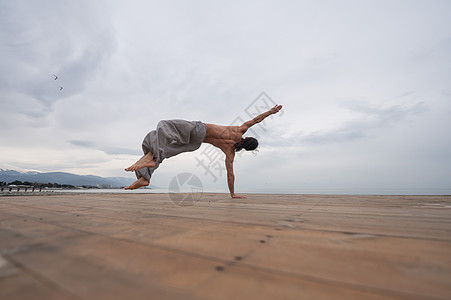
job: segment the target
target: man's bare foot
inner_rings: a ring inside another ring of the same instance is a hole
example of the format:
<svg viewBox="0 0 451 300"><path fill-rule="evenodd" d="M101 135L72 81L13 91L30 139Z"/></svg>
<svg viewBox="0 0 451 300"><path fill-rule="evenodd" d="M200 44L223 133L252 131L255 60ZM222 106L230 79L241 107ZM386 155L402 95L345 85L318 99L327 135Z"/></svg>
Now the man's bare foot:
<svg viewBox="0 0 451 300"><path fill-rule="evenodd" d="M149 185L149 181L143 177L140 177L139 179L129 186L124 188L126 189L124 190L132 190L137 189L144 186L148 186Z"/></svg>
<svg viewBox="0 0 451 300"><path fill-rule="evenodd" d="M144 167L154 167L155 165L155 160L152 154L150 152L147 154L131 166L125 169L125 171L135 171Z"/></svg>

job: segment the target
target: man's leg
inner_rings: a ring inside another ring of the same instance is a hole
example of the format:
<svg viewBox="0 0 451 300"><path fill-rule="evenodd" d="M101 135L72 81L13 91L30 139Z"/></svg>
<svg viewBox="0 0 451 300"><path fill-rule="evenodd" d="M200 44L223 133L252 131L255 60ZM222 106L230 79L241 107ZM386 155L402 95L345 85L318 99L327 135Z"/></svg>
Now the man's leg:
<svg viewBox="0 0 451 300"><path fill-rule="evenodd" d="M143 157L134 164L131 166L125 169L127 171L135 171L144 167L146 167L150 168L155 166L155 159L152 153L149 152Z"/></svg>

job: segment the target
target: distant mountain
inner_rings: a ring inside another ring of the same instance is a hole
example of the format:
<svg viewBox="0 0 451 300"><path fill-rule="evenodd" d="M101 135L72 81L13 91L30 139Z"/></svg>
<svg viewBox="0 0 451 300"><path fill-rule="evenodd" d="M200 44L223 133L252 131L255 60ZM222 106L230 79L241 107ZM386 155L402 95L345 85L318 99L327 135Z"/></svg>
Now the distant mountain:
<svg viewBox="0 0 451 300"><path fill-rule="evenodd" d="M6 170L0 169L0 181L4 181L8 183L18 180L24 182L50 183L67 184L77 186L87 185L91 186L95 186L99 185L103 186L120 187L127 186L134 182L134 179L123 177L104 177L89 175L79 175L63 172L55 172L43 173L34 171L22 172L11 170Z"/></svg>

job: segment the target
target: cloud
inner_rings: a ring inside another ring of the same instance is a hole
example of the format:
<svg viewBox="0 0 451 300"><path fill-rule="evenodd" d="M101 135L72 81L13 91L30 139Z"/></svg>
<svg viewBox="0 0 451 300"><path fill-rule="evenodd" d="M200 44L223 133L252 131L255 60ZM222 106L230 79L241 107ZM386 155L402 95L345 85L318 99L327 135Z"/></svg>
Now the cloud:
<svg viewBox="0 0 451 300"><path fill-rule="evenodd" d="M142 151L141 151L137 149L132 149L116 147L108 147L100 149L107 154L112 155L141 155L143 154Z"/></svg>
<svg viewBox="0 0 451 300"><path fill-rule="evenodd" d="M264 168L278 169L279 184L289 176L293 187L297 184L299 171L309 159L310 173L320 166L322 170L310 183L320 185L333 162L339 165L340 174L328 177L332 181L338 177L356 178L355 169L372 167L364 156L356 161L356 153L382 158L387 164L395 164L401 158L395 154L402 147L406 165L420 166L421 151L431 151L444 166L449 160L446 155L437 155L449 149L449 95L451 22L448 13L451 6L450 1L437 1L432 5L420 1L374 2L286 1L278 3L272 1L192 2L177 1L165 2L137 0L126 1L0 1L0 99L1 103L0 134L5 143L0 146L1 163L55 170L63 170L117 175L141 153L140 145L144 135L162 119L179 118L228 125L237 118L243 122L249 119L246 109L263 89L275 102L283 104L285 113L267 120L246 134L258 136L262 148L251 171L256 186L268 179ZM170 177L184 167L169 160L159 172ZM344 157L349 152L347 166L359 166L342 175L343 163L335 161L339 149ZM368 182L384 175L382 170L368 175ZM383 152L378 145L397 145ZM291 161L284 167L273 163ZM443 171L440 176L450 178L450 174Z"/></svg>
<svg viewBox="0 0 451 300"><path fill-rule="evenodd" d="M109 21L99 13L100 7L93 5L88 1L66 2L52 1L28 2L13 3L9 1L1 1L0 6L1 15L0 22L0 88L0 98L4 101L16 101L21 98L21 105L34 113L15 111L17 113L24 113L27 117L36 118L43 118L51 111L54 103L82 92L85 84L102 66L115 49L115 41L113 28ZM58 74L58 80L54 80L53 74ZM65 88L60 91L60 85Z"/></svg>
<svg viewBox="0 0 451 300"><path fill-rule="evenodd" d="M68 143L75 146L79 147L88 148L101 151L109 155L140 155L143 153L138 149L132 149L120 147L111 147L99 146L94 143L89 141L77 140L69 140Z"/></svg>
<svg viewBox="0 0 451 300"><path fill-rule="evenodd" d="M71 141L67 141L71 144L77 146L90 148L94 147L94 144L88 141L72 140Z"/></svg>
<svg viewBox="0 0 451 300"><path fill-rule="evenodd" d="M389 128L393 126L397 123L411 116L427 112L428 108L424 102L420 102L410 106L400 104L386 107L367 103L359 101L344 102L342 106L352 112L354 119L336 128L327 131L313 132L303 136L299 139L301 143L311 143L316 144L337 143L346 142L369 137L373 135L377 130Z"/></svg>

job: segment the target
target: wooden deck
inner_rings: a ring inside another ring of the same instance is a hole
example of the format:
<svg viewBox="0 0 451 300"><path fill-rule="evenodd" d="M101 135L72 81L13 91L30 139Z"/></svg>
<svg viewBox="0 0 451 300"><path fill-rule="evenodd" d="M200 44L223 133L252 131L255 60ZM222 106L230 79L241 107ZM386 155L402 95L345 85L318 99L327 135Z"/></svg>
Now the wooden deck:
<svg viewBox="0 0 451 300"><path fill-rule="evenodd" d="M451 196L331 196L309 195L248 195L247 199L230 200L225 194L204 194L198 204L187 206L175 206L166 194L82 194L68 195L0 197L0 299L130 299L451 299Z"/></svg>

